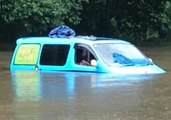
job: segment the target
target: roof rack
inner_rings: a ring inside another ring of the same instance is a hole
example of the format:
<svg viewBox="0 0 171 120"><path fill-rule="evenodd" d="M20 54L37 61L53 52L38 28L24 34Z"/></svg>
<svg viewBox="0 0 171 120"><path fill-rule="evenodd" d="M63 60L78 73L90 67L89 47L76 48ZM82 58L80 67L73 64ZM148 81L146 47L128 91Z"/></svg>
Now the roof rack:
<svg viewBox="0 0 171 120"><path fill-rule="evenodd" d="M90 40L105 40L114 39L112 38L105 37L101 37L89 36L77 36L77 38L80 38Z"/></svg>

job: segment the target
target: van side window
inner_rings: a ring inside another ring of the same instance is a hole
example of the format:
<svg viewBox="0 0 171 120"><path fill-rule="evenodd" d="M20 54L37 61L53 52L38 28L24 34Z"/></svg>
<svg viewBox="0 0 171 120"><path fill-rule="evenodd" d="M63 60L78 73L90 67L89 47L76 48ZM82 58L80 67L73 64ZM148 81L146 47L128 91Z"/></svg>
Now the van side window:
<svg viewBox="0 0 171 120"><path fill-rule="evenodd" d="M92 59L96 60L95 59L95 58L93 54L86 48L81 46L77 46L75 50L75 63L77 64L89 66L92 64L90 64Z"/></svg>
<svg viewBox="0 0 171 120"><path fill-rule="evenodd" d="M35 65L37 62L38 57L40 48L40 45L38 44L22 44L18 47L14 61L14 64L19 65Z"/></svg>
<svg viewBox="0 0 171 120"><path fill-rule="evenodd" d="M65 65L67 58L70 46L68 45L44 45L43 47L41 56L40 60L40 64L43 65L56 65L61 66Z"/></svg>

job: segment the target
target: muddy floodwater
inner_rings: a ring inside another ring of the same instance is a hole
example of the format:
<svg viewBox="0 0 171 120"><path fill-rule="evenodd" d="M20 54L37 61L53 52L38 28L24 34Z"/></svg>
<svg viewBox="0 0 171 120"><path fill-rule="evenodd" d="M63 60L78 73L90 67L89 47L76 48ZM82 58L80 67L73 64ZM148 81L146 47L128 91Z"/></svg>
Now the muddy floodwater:
<svg viewBox="0 0 171 120"><path fill-rule="evenodd" d="M115 76L112 74L93 73L75 72L49 72L21 71L9 72L9 64L12 52L1 51L0 54L0 120L171 120L171 45L166 46L142 48L143 52L149 57L159 66L168 72L164 74L152 75L129 75Z"/></svg>

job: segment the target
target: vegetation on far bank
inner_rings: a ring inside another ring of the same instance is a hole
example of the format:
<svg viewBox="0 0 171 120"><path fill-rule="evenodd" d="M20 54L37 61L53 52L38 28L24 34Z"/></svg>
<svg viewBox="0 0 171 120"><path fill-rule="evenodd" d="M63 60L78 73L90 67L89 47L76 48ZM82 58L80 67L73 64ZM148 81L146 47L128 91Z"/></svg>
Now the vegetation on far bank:
<svg viewBox="0 0 171 120"><path fill-rule="evenodd" d="M0 0L0 14L1 12L0 21L0 38L3 43L14 43L17 38L25 36L47 36L50 30L59 25L65 24L69 26L75 30L78 35L88 35L103 36L114 37L124 39L129 41L133 43L160 43L166 41L169 35L169 32L171 28L171 0L137 0L139 1L131 0L40 0Z"/></svg>

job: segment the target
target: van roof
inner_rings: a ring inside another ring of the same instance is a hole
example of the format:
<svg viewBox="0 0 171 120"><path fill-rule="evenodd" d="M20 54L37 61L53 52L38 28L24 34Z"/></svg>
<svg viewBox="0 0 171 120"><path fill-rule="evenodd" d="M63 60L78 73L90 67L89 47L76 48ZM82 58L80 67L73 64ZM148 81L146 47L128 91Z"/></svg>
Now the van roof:
<svg viewBox="0 0 171 120"><path fill-rule="evenodd" d="M63 44L61 43L65 44L78 43L87 43L91 44L96 43L105 43L109 42L118 43L129 43L129 42L122 40L112 38L102 37L96 37L82 36L78 36L76 37L60 38L43 37L31 37L19 38L16 42L17 44L26 43L32 43L47 44Z"/></svg>

